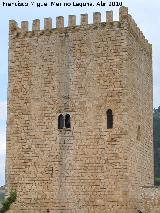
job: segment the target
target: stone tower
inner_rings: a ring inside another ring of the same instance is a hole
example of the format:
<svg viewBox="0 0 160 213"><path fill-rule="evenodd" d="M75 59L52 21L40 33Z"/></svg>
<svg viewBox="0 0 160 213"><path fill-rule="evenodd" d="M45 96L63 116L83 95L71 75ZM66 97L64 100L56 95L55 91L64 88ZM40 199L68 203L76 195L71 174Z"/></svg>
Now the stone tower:
<svg viewBox="0 0 160 213"><path fill-rule="evenodd" d="M68 26L64 27L64 17L57 17L56 28L52 28L52 19L48 18L44 20L44 29L40 30L40 20L33 20L32 31L28 31L28 22L23 21L20 28L15 21L10 21L9 58L8 116L7 127L7 153L6 170L7 194L12 188L17 190L17 199L10 211L16 213L43 213L47 212L56 213L93 213L112 212L125 213L143 211L143 188L153 186L152 112L152 53L151 46L145 38L125 7L120 7L119 21L113 21L112 11L106 12L106 22L101 23L101 13L93 13L93 24L88 24L88 14L81 15L81 23L77 27L75 15L69 16Z"/></svg>

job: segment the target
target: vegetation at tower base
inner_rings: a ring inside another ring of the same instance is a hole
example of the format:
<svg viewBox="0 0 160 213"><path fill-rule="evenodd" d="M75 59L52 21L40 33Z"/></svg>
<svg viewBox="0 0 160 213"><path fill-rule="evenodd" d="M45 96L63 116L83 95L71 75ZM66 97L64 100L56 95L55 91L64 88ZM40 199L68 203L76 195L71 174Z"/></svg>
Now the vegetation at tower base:
<svg viewBox="0 0 160 213"><path fill-rule="evenodd" d="M160 185L160 107L159 105L158 109L154 109L153 114L153 131L154 147L154 159L155 165L154 163L155 177L155 183L156 185Z"/></svg>
<svg viewBox="0 0 160 213"><path fill-rule="evenodd" d="M0 213L3 213L8 211L9 210L12 203L15 202L17 194L15 190L12 190L10 193L9 197L6 198L2 203L2 208L0 209Z"/></svg>
<svg viewBox="0 0 160 213"><path fill-rule="evenodd" d="M4 201L5 197L5 184L4 186L0 186L0 209L2 206L2 202Z"/></svg>

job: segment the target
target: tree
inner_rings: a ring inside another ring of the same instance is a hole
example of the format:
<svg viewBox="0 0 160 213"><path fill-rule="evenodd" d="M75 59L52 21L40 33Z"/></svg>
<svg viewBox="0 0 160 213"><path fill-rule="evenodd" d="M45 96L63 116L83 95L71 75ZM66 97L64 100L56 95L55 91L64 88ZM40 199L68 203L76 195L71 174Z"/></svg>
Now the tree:
<svg viewBox="0 0 160 213"><path fill-rule="evenodd" d="M6 198L2 203L2 208L0 209L0 213L4 213L9 210L12 203L15 202L16 198L17 195L15 189L13 192L13 189L10 193L9 197Z"/></svg>

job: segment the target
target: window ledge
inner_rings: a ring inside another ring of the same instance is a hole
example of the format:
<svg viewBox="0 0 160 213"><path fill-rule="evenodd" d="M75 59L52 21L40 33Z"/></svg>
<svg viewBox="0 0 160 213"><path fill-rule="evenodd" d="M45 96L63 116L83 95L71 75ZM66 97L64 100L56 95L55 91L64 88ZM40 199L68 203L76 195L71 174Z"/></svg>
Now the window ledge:
<svg viewBox="0 0 160 213"><path fill-rule="evenodd" d="M60 131L71 131L71 128L64 128L62 129L57 129Z"/></svg>

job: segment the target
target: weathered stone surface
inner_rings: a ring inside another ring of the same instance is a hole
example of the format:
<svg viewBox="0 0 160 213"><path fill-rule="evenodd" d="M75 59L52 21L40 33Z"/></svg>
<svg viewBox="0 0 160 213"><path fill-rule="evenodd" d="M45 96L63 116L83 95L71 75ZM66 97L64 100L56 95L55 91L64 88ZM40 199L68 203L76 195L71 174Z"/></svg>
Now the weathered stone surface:
<svg viewBox="0 0 160 213"><path fill-rule="evenodd" d="M137 212L139 208L145 210L143 191L142 187L153 185L153 163L152 130L152 57L151 45L146 40L124 6L120 11L120 21L112 21L112 13L107 13L108 22L100 23L100 14L95 12L93 25L88 25L87 15L81 15L81 26L75 26L75 17L70 15L69 26L64 28L64 17L57 17L57 29L51 29L51 19L45 20L45 30L40 30L40 20L33 21L33 31L29 32L19 27L12 20L10 32L9 61L8 113L7 130L7 161L6 166L7 188L8 194L12 187L17 190L17 200L9 212L14 213L37 213L41 212L64 213L93 213L111 212L126 213ZM71 128L58 130L58 118L59 114L71 114ZM106 112L109 108L113 110L113 129L107 129L107 123Z"/></svg>

